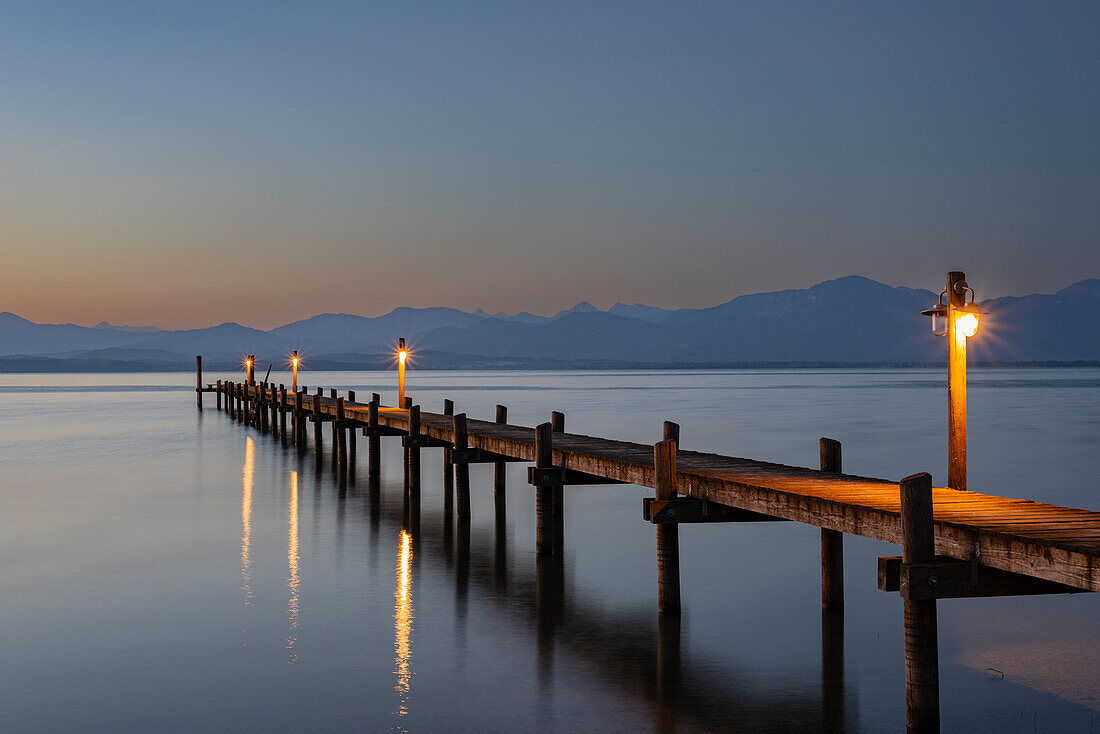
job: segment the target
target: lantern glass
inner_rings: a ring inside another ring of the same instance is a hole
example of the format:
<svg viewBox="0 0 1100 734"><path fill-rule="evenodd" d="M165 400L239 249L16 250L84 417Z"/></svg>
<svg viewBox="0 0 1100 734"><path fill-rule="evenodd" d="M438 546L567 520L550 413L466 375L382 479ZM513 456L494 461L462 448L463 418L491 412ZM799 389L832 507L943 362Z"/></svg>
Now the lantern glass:
<svg viewBox="0 0 1100 734"><path fill-rule="evenodd" d="M931 314L931 326L933 334L938 337L943 337L947 335L948 331L948 314L945 309L943 313L935 312Z"/></svg>

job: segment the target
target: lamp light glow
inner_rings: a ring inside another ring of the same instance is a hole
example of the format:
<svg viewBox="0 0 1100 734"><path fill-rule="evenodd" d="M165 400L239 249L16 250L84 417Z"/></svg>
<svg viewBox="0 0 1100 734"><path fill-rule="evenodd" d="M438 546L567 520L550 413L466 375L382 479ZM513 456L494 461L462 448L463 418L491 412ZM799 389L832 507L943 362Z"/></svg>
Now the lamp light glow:
<svg viewBox="0 0 1100 734"><path fill-rule="evenodd" d="M966 337L973 337L976 333L978 328L979 322L978 316L973 313L964 313L958 317L956 324L956 328L960 333Z"/></svg>

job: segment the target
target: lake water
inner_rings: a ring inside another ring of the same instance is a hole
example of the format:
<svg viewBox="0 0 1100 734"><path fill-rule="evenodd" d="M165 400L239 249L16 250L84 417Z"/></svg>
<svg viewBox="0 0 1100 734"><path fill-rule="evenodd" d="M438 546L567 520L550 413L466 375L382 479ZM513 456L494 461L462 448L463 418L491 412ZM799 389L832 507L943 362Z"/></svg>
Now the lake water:
<svg viewBox="0 0 1100 734"><path fill-rule="evenodd" d="M206 412L196 412L191 374L0 375L0 729L13 732L118 731L611 732L902 731L905 725L901 598L876 588L876 557L898 554L897 546L846 536L846 615L842 655L823 654L818 529L789 522L681 527L683 619L679 633L679 675L657 640L654 528L641 518L644 489L630 486L570 487L565 492L565 558L556 567L537 567L534 551L534 497L523 464L509 464L506 528L496 532L489 465L471 467L473 518L468 536L444 517L441 449L423 451L422 520L415 538L404 531L400 440L384 438L380 498L372 503L367 486L365 440L360 437L358 482L341 488L330 467L230 419L206 395ZM892 479L927 469L939 485L945 481L946 376L939 370L592 372L410 372L408 391L425 410L440 411L444 397L474 418L492 419L495 403L508 405L510 422L535 426L557 409L567 413L567 431L651 443L659 439L663 419L680 422L682 447L816 467L819 436L841 440L846 472ZM939 606L942 716L944 732L1100 732L1100 598L1084 595L943 601ZM981 491L1100 510L1100 369L971 371L969 487ZM305 383L394 399L394 375L380 373L303 373Z"/></svg>

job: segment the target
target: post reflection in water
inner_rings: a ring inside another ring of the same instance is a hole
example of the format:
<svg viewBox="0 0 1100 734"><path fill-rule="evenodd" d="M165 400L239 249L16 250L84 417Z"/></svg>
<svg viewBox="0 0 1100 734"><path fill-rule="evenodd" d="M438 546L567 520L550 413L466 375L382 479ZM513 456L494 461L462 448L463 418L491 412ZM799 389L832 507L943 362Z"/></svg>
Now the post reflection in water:
<svg viewBox="0 0 1100 734"><path fill-rule="evenodd" d="M251 572L251 530L252 496L254 477L254 443L251 437L246 437L245 456L242 472L241 530L241 588L245 606L252 606L252 592L250 580Z"/></svg>
<svg viewBox="0 0 1100 734"><path fill-rule="evenodd" d="M397 559L394 624L395 628L395 674L396 681L394 689L398 694L398 709L394 712L399 718L409 714L408 705L412 674L411 669L411 649L410 638L412 629L413 611L411 596L411 586L412 536L403 529L400 534L400 543Z"/></svg>
<svg viewBox="0 0 1100 734"><path fill-rule="evenodd" d="M298 475L296 471L290 471L290 497L288 507L288 586L290 592L287 611L289 626L289 631L287 639L288 664L296 663L297 655L294 646L298 626L299 608L299 587L300 583L299 568L298 504Z"/></svg>

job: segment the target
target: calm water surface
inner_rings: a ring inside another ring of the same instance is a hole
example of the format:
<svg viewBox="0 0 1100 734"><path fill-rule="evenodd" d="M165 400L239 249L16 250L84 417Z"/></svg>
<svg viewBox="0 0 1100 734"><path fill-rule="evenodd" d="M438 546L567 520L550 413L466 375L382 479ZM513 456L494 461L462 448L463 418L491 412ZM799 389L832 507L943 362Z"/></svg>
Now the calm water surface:
<svg viewBox="0 0 1100 734"><path fill-rule="evenodd" d="M683 616L678 674L656 620L654 528L641 519L641 487L567 487L565 562L538 569L534 553L534 503L522 463L509 465L506 528L495 528L490 467L472 466L473 525L466 535L444 518L440 449L423 452L423 516L416 536L404 531L399 441L384 439L380 500L369 501L365 444L360 438L358 482L341 488L326 461L320 465L212 409L196 412L191 375L0 375L0 717L3 731L471 731L902 731L905 723L900 597L876 589L876 557L897 554L896 546L846 537L847 613L841 656L822 644L818 529L787 522L681 528ZM439 411L446 396L472 417L491 419L496 402L508 405L510 422L534 425L564 410L569 431L652 443L665 419L681 422L683 447L816 467L818 436L842 440L846 472L893 479L925 469L944 483L946 386L940 371L717 371L713 372L411 372L408 391L427 410ZM1023 732L1100 731L1100 599L1083 595L946 601L939 606L944 731ZM1100 370L972 371L970 488L1100 510ZM312 372L303 382L393 398L392 374Z"/></svg>

